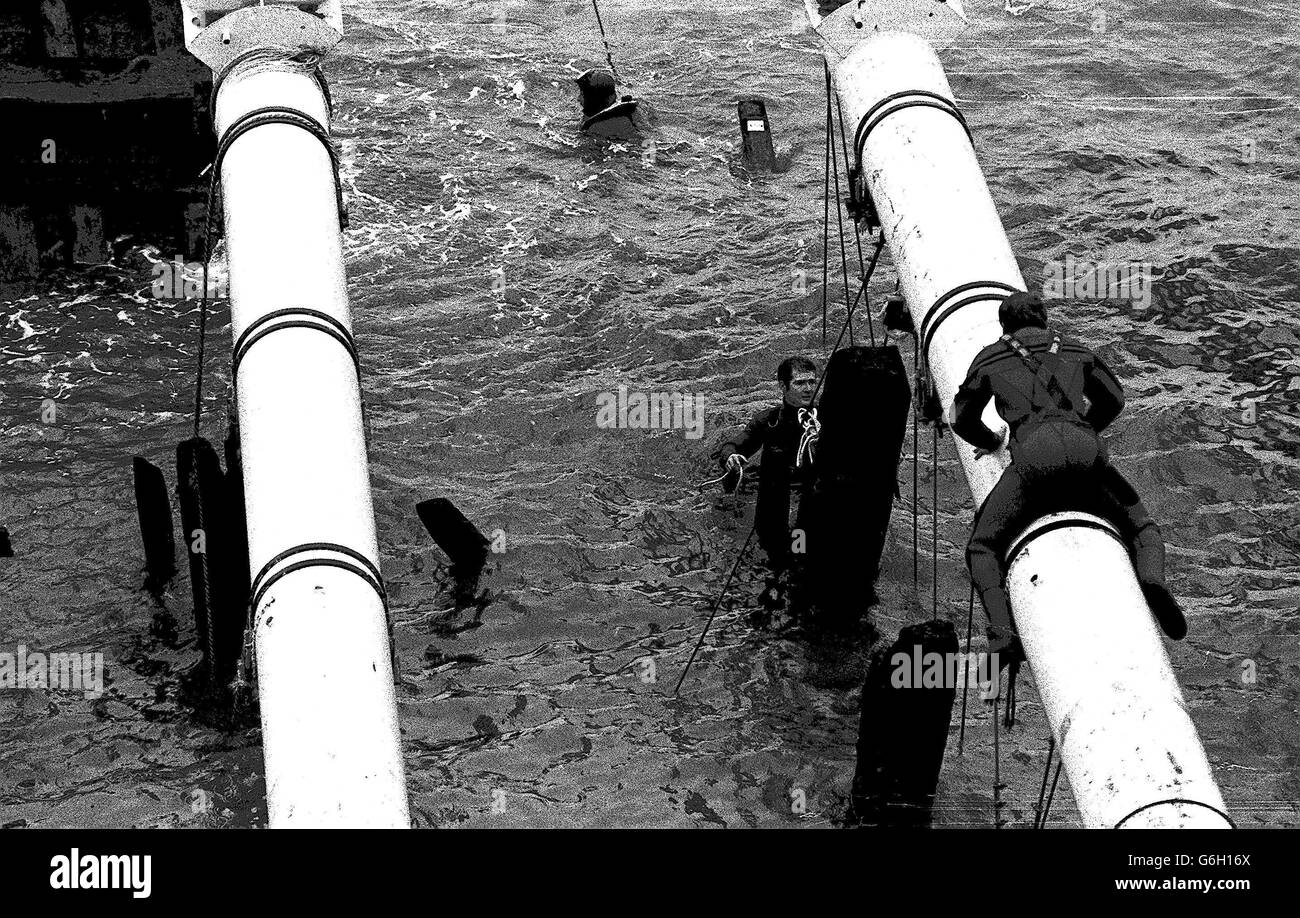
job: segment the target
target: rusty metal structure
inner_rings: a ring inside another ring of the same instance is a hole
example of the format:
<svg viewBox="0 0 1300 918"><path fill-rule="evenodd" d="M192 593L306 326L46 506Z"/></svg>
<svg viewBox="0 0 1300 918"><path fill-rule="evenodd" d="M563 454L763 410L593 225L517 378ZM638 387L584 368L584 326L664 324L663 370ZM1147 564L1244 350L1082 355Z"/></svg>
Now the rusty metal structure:
<svg viewBox="0 0 1300 918"><path fill-rule="evenodd" d="M0 165L6 180L0 183L0 282L29 280L71 263L99 264L109 259L115 241L145 240L172 254L200 258L208 181L201 174L216 150L210 115L211 72L186 52L179 5L172 0L6 0L0 11Z"/></svg>

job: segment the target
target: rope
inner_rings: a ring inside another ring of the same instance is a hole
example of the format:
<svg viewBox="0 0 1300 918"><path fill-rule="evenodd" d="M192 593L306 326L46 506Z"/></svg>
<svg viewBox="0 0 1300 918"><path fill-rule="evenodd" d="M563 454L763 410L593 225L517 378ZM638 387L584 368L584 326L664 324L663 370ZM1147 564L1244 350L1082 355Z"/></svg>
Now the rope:
<svg viewBox="0 0 1300 918"><path fill-rule="evenodd" d="M714 618L729 588L757 528L757 518L749 532L734 562L722 589L717 596L704 627L687 663L680 676L673 693L677 695L703 643Z"/></svg>
<svg viewBox="0 0 1300 918"><path fill-rule="evenodd" d="M999 719L998 704L998 697L993 698L994 750L994 781L993 785L994 807L994 829L1001 829L1005 823L1001 816L1001 810L1006 804L1001 798L1001 791L1007 786L1001 782L1000 769L1000 745L998 723Z"/></svg>
<svg viewBox="0 0 1300 918"><path fill-rule="evenodd" d="M835 180L835 196L837 204L836 210L842 266L842 271L847 313L846 319L850 340L850 347L854 344L852 325L852 308L849 303L849 289L847 263L847 251L844 238L842 197L839 178L838 163L838 155L832 142L831 147L831 157ZM824 66L829 76L829 66L824 61ZM828 96L828 116L830 113L830 100ZM828 124L828 128L833 134L833 126Z"/></svg>
<svg viewBox="0 0 1300 918"><path fill-rule="evenodd" d="M804 428L796 452L796 467L801 467L806 457L810 463L814 460L814 449L820 435L820 424L817 417L817 408L808 409L802 408L798 410L797 419Z"/></svg>
<svg viewBox="0 0 1300 918"><path fill-rule="evenodd" d="M729 468L722 475L699 484L696 488L701 489L724 481L731 472ZM734 453L740 458L741 465L739 474L740 476L737 481L736 490L738 491L744 478L745 470L748 460L743 456L738 453Z"/></svg>
<svg viewBox="0 0 1300 918"><path fill-rule="evenodd" d="M838 349L851 320L853 312L859 300L864 298L870 280L873 274L885 242L883 231L877 241L876 246L866 272L863 277L863 282L849 308L843 325L831 351L832 355ZM827 361L820 375L811 400L815 401L824 380L829 361Z"/></svg>
<svg viewBox="0 0 1300 918"><path fill-rule="evenodd" d="M1007 705L1006 704L1004 726L1008 728L1014 727L1016 714L1017 694L1017 678L1020 667L1019 661L1009 666L1008 671Z"/></svg>
<svg viewBox="0 0 1300 918"><path fill-rule="evenodd" d="M190 464L186 483L194 500L196 529L204 540L204 551L195 553L190 540L194 531L183 533L186 552L191 558L197 553L205 614L203 640L206 649L207 677L209 687L216 689L217 685L214 609L211 590L212 580L206 546L207 528L204 500L206 494L200 486L204 481L200 467L198 449L189 452Z"/></svg>
<svg viewBox="0 0 1300 918"><path fill-rule="evenodd" d="M973 611L975 587L972 579L970 587L970 599L968 607L968 621L966 641L966 663L967 669L966 676L963 680L962 709L958 751L960 755L964 754L964 736L966 723L967 695L969 684L969 664L973 625Z"/></svg>
<svg viewBox="0 0 1300 918"><path fill-rule="evenodd" d="M824 188L823 254L822 315L822 347L825 348L827 328L829 267L828 249L829 245L829 216L832 132L831 127L831 78L829 68L825 68L826 92L825 148L824 167L825 171Z"/></svg>
<svg viewBox="0 0 1300 918"><path fill-rule="evenodd" d="M1045 828L1048 817L1060 775L1063 762L1058 759L1057 766L1053 778L1050 790L1048 794L1039 828Z"/></svg>
<svg viewBox="0 0 1300 918"><path fill-rule="evenodd" d="M595 14L610 69L615 79L616 83L621 83L622 81L615 66L612 56L598 5L597 0L592 0L592 4Z"/></svg>
<svg viewBox="0 0 1300 918"><path fill-rule="evenodd" d="M841 98L836 94L835 98L836 106L839 116L839 127L841 142L841 148L847 169L849 165L849 159L844 129L844 120ZM860 274L864 269L864 261L862 249L860 229L856 218L852 223L855 236ZM868 309L869 333L872 348L876 346L874 331L874 319Z"/></svg>
<svg viewBox="0 0 1300 918"><path fill-rule="evenodd" d="M932 462L932 591L933 594L932 620L937 620L939 599L938 554L938 456L940 429L937 422L933 429Z"/></svg>
<svg viewBox="0 0 1300 918"><path fill-rule="evenodd" d="M201 297L199 324L199 344L196 371L194 406L193 437L198 438L200 434L202 407L202 392L204 375L208 297L210 250L210 226L211 222L209 217L208 226L205 232L203 274L203 289ZM209 198L209 208L211 205L211 192Z"/></svg>
<svg viewBox="0 0 1300 918"><path fill-rule="evenodd" d="M914 403L912 419L913 460L912 491L912 536L913 558L913 595L919 606L919 424L920 406ZM914 363L914 388L918 388L915 381L919 380L920 366L920 346L915 349Z"/></svg>
<svg viewBox="0 0 1300 918"><path fill-rule="evenodd" d="M1056 736L1048 735L1048 763L1043 768L1043 784L1039 789L1039 801L1034 808L1034 828L1043 828L1043 799L1048 790L1048 776L1052 770L1052 758L1056 751Z"/></svg>

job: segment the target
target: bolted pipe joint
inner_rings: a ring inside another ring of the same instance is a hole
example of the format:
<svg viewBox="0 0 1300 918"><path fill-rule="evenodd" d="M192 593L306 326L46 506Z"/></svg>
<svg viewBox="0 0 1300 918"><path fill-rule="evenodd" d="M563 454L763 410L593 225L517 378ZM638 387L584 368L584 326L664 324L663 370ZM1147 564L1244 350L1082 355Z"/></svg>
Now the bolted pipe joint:
<svg viewBox="0 0 1300 918"><path fill-rule="evenodd" d="M342 40L343 30L341 0L206 0L180 0L185 31L186 48L219 75L238 58L257 49L279 50L294 54L303 53L323 58Z"/></svg>

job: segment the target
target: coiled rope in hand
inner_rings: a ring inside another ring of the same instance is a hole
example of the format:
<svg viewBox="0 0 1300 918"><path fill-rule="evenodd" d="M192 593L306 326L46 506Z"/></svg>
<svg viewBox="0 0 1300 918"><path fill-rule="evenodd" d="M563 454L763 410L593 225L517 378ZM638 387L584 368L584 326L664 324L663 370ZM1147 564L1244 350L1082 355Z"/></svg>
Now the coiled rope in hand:
<svg viewBox="0 0 1300 918"><path fill-rule="evenodd" d="M814 460L815 448L820 434L821 426L817 416L817 408L800 408L797 415L798 421L803 429L796 453L796 467L802 467L806 458L810 464Z"/></svg>

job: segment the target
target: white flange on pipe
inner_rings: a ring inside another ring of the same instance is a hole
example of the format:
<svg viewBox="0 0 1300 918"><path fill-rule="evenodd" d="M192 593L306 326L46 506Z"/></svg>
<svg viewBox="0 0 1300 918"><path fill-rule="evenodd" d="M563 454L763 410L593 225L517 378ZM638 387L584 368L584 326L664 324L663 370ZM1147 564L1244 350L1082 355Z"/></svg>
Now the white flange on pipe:
<svg viewBox="0 0 1300 918"><path fill-rule="evenodd" d="M1007 583L1015 619L1084 824L1090 827L1228 827L1224 805L1126 551L1110 524L1082 513L1037 521L1013 545ZM878 31L857 45L833 69L847 127L854 128L858 161L878 213L901 284L918 329L933 383L948 410L976 354L1002 334L996 313L1002 297L1025 286L939 60L928 42L906 31ZM958 438L957 449L976 503L983 501L1010 460L1006 450L977 461L972 448ZM984 420L995 430L1006 426L990 402Z"/></svg>
<svg viewBox="0 0 1300 918"><path fill-rule="evenodd" d="M223 159L221 177L237 367L236 380L251 568L254 576L256 658L265 761L269 823L273 827L410 827L386 613L381 584L357 367L354 360L333 161L319 138L296 124L259 125L236 138ZM274 105L303 114L328 132L330 117L321 86L308 70L289 62L256 58L237 65L221 83L214 115L219 138L252 111ZM255 22L243 21L235 33L256 34ZM281 21L298 11L266 7Z"/></svg>

